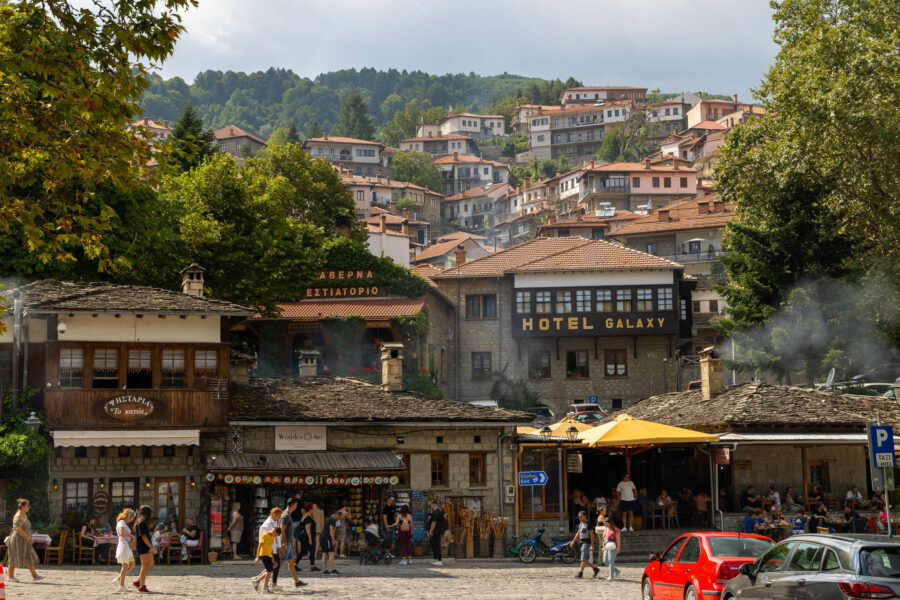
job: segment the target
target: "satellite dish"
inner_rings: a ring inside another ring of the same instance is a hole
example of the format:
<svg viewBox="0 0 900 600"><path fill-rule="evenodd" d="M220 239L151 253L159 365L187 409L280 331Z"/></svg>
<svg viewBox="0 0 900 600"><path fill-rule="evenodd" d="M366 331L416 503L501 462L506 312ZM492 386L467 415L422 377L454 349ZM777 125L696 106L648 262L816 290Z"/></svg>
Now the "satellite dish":
<svg viewBox="0 0 900 600"><path fill-rule="evenodd" d="M833 367L830 371L827 377L825 384L827 388L829 388L833 387L834 380L835 376L835 368Z"/></svg>

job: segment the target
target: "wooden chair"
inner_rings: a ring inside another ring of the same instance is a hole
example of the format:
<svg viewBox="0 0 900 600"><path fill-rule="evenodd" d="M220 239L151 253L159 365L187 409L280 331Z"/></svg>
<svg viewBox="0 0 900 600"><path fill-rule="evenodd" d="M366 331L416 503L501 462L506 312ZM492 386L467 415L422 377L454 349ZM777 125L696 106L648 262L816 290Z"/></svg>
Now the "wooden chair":
<svg viewBox="0 0 900 600"><path fill-rule="evenodd" d="M826 505L829 510L838 510L839 506L838 499L835 497L826 497Z"/></svg>
<svg viewBox="0 0 900 600"><path fill-rule="evenodd" d="M182 559L180 536L172 534L169 539L169 543L166 549L166 563L170 564L173 557L173 554L176 559L179 564Z"/></svg>
<svg viewBox="0 0 900 600"><path fill-rule="evenodd" d="M829 528L827 527L817 527L817 533L820 534L829 534L830 532Z"/></svg>
<svg viewBox="0 0 900 600"><path fill-rule="evenodd" d="M51 560L54 560L58 566L62 565L66 539L68 534L68 530L61 530L56 545L53 545L53 541L44 551L44 564L49 565Z"/></svg>
<svg viewBox="0 0 900 600"><path fill-rule="evenodd" d="M200 531L199 540L199 544L195 547L187 547L187 563L190 564L191 558L198 558L202 565L205 561L204 537L205 533L204 531Z"/></svg>
<svg viewBox="0 0 900 600"><path fill-rule="evenodd" d="M89 559L91 565L95 564L95 549L92 543L89 545L85 545L79 532L73 532L73 560L77 565L81 565L83 560Z"/></svg>

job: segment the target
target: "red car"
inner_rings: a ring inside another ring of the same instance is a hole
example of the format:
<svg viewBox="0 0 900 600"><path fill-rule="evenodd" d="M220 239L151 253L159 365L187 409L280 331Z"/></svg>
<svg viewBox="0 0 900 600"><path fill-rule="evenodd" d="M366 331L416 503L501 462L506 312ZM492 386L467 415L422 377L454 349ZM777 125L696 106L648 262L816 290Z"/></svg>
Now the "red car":
<svg viewBox="0 0 900 600"><path fill-rule="evenodd" d="M645 568L642 578L642 600L709 600L718 599L727 582L738 575L741 564L753 562L774 544L769 538L757 535L722 532L698 532L684 534L671 543L662 555L650 554L650 562Z"/></svg>

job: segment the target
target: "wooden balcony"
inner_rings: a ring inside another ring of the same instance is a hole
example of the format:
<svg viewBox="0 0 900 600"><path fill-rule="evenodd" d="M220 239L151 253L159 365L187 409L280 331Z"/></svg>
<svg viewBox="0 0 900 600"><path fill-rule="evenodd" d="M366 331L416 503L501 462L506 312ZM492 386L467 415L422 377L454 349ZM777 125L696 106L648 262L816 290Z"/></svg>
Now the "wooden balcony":
<svg viewBox="0 0 900 600"><path fill-rule="evenodd" d="M138 429L164 427L190 428L208 431L226 427L228 420L228 394L223 381L216 381L217 387L190 389L80 389L54 388L45 390L44 394L47 426L52 429L85 428L125 428Z"/></svg>

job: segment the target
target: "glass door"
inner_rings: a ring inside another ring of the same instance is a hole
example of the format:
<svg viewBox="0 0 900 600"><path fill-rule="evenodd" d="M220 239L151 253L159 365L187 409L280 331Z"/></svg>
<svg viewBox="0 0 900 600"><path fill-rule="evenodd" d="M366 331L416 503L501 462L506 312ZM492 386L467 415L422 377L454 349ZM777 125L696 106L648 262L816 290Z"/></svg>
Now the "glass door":
<svg viewBox="0 0 900 600"><path fill-rule="evenodd" d="M174 519L182 526L183 498L184 478L156 478L156 513L159 520L168 522Z"/></svg>

